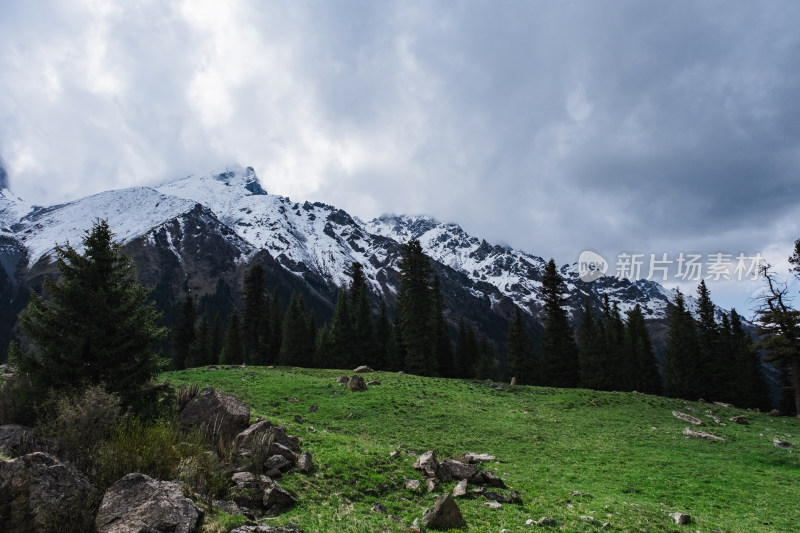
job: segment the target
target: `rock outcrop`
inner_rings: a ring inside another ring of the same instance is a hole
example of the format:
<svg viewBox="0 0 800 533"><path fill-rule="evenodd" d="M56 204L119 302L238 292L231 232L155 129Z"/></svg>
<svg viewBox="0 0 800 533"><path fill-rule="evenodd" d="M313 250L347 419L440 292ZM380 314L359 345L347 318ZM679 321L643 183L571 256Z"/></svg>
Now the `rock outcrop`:
<svg viewBox="0 0 800 533"><path fill-rule="evenodd" d="M446 494L438 499L432 508L425 511L421 523L424 526L433 529L441 529L445 530L455 528L460 528L467 525L455 500L450 494Z"/></svg>
<svg viewBox="0 0 800 533"><path fill-rule="evenodd" d="M205 387L185 406L180 415L181 426L185 429L200 427L210 438L222 438L229 441L233 441L237 435L249 427L250 411L249 407L235 397L223 393L211 387Z"/></svg>

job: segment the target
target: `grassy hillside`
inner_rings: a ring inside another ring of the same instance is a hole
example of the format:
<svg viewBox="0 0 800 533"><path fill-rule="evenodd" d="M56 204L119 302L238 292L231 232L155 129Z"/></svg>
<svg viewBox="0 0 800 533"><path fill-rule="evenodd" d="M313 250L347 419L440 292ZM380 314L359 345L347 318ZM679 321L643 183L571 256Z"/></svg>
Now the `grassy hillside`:
<svg viewBox="0 0 800 533"><path fill-rule="evenodd" d="M280 483L300 496L300 505L276 519L277 525L292 520L308 531L403 531L403 526L369 510L377 500L408 527L437 497L424 490L416 493L404 488L403 477L423 479L411 466L419 454L432 448L440 458L471 452L496 455L497 462L486 465L523 497L523 505L504 504L500 510L489 509L479 497L458 501L471 532L540 529L524 522L546 516L556 519L554 531L800 531L800 451L778 448L772 443L775 437L800 445L800 421L701 403L693 403L639 394L523 387L503 392L470 382L385 373L367 374L365 378L383 383L364 392L349 392L335 381L342 371L252 367L245 370L192 370L164 374L162 379L176 385L193 382L213 386L236 396L251 406L252 414L285 426L313 454L317 470L311 475L289 474ZM688 424L671 416L675 409L703 419L709 427L704 429L728 441L689 440L680 433ZM692 524L677 527L666 513L676 511L691 514ZM746 413L751 425L734 425L729 418ZM716 424L708 415L717 416L725 426ZM389 454L397 449L402 453L394 459ZM452 490L453 483L443 485L442 490ZM311 405L320 407L309 414Z"/></svg>

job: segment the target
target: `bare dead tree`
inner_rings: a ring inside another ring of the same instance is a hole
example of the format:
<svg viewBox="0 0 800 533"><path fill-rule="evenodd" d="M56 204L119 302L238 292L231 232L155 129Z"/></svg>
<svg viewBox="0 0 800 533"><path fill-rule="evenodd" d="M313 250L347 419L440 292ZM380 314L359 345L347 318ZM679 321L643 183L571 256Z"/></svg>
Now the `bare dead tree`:
<svg viewBox="0 0 800 533"><path fill-rule="evenodd" d="M765 293L758 299L762 302L756 312L756 321L758 325L758 332L761 338L759 345L768 352L767 361L780 363L791 369L792 386L795 398L795 407L798 418L800 418L800 312L792 307L790 301L786 284L778 281L769 264L765 264L760 268L760 272L766 280L767 286Z"/></svg>

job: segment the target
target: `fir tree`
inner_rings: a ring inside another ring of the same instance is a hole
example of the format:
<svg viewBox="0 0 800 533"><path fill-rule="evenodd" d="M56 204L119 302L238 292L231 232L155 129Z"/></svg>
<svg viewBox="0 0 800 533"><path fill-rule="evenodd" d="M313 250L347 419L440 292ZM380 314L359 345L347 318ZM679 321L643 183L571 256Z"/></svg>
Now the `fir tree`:
<svg viewBox="0 0 800 533"><path fill-rule="evenodd" d="M28 306L19 316L24 333L36 348L36 355L16 350L20 372L28 374L33 382L43 387L59 389L84 384L104 384L107 389L120 394L125 403L132 403L139 389L160 370L160 362L153 350L153 345L165 337L166 330L157 326L159 317L145 289L135 281L134 267L130 259L122 253L121 245L113 240L113 235L106 221L98 220L83 239L84 253L80 254L68 244L55 248L60 280L45 278L44 285L48 300L32 292Z"/></svg>
<svg viewBox="0 0 800 533"><path fill-rule="evenodd" d="M640 305L636 304L634 308L627 313L627 322L625 326L625 338L624 349L627 359L632 362L632 372L629 390L635 390L643 393L654 394L660 394L662 389L654 352L649 332Z"/></svg>
<svg viewBox="0 0 800 533"><path fill-rule="evenodd" d="M331 358L330 363L333 367L342 369L351 367L353 363L352 354L353 331L352 326L352 320L350 312L349 298L346 290L342 289L339 293L330 329L332 348Z"/></svg>
<svg viewBox="0 0 800 533"><path fill-rule="evenodd" d="M278 360L282 339L283 314L281 313L278 289L274 288L272 295L268 300L268 315L264 319L267 323L268 335L269 341L262 344L262 355L261 360L265 365Z"/></svg>
<svg viewBox="0 0 800 533"><path fill-rule="evenodd" d="M740 316L735 309L731 309L730 316L730 350L733 355L735 372L741 378L736 384L731 401L737 406L767 410L772 409L772 403L769 397L769 390L763 372L761 360L751 337L744 329Z"/></svg>
<svg viewBox="0 0 800 533"><path fill-rule="evenodd" d="M605 332L601 322L594 315L588 298L585 298L583 308L581 322L577 332L577 337L579 352L579 373L580 383L582 387L598 390L607 390L612 386L609 374L611 370L607 355Z"/></svg>
<svg viewBox="0 0 800 533"><path fill-rule="evenodd" d="M470 379L475 377L475 372L477 360L477 349L475 333L471 325L466 324L465 320L462 318L459 324L458 340L455 353L455 366L454 377L465 379Z"/></svg>
<svg viewBox="0 0 800 533"><path fill-rule="evenodd" d="M388 317L385 301L381 298L380 311L376 324L375 332L376 342L376 348L375 369L386 370L391 370L387 365L387 346L392 325Z"/></svg>
<svg viewBox="0 0 800 533"><path fill-rule="evenodd" d="M313 361L313 349L309 343L310 335L308 324L308 318L306 314L302 294L292 294L289 307L284 316L282 335L282 341L279 358L280 365L310 367Z"/></svg>
<svg viewBox="0 0 800 533"><path fill-rule="evenodd" d="M402 258L399 264L400 278L397 300L397 310L400 328L400 336L405 353L404 363L406 371L420 375L433 375L436 370L436 364L433 358L432 336L430 329L433 300L431 288L432 271L428 257L424 254L419 240L413 239L402 245Z"/></svg>
<svg viewBox="0 0 800 533"><path fill-rule="evenodd" d="M541 346L542 354L542 374L545 385L559 387L577 387L579 380L579 373L577 347L574 340L573 331L564 308L566 288L564 280L556 268L555 262L552 258L546 266L542 279L542 294L544 301L544 329Z"/></svg>
<svg viewBox="0 0 800 533"><path fill-rule="evenodd" d="M187 362L187 366L196 367L208 365L216 363L216 353L211 350L212 344L212 328L207 315L203 314L199 320L195 337L189 348L189 357Z"/></svg>
<svg viewBox="0 0 800 533"><path fill-rule="evenodd" d="M430 329L432 340L433 358L437 366L437 374L442 377L453 377L453 353L451 345L449 330L444 314L445 310L443 299L440 289L439 276L434 276L432 291L433 301L433 308L431 312L431 320Z"/></svg>
<svg viewBox="0 0 800 533"><path fill-rule="evenodd" d="M699 362L699 350L696 325L691 313L686 309L684 297L681 292L677 289L674 303L669 312L667 338L665 350L666 366L664 380L664 392L668 396L692 400L700 398L706 389L704 384L707 377L702 374L703 369Z"/></svg>
<svg viewBox="0 0 800 533"><path fill-rule="evenodd" d="M181 306L181 312L177 322L173 330L172 341L172 367L178 370L186 369L187 357L188 359L191 346L195 340L195 335L196 307L194 297L188 294Z"/></svg>
<svg viewBox="0 0 800 533"><path fill-rule="evenodd" d="M710 400L722 400L724 386L722 378L725 371L725 367L730 365L730 361L725 361L720 355L720 336L719 327L715 318L715 307L710 297L710 293L703 279L697 287L697 311L698 319L697 324L699 371L704 377L706 382L705 390L700 392L700 397Z"/></svg>
<svg viewBox="0 0 800 533"><path fill-rule="evenodd" d="M350 348L351 358L356 364L372 366L376 365L376 343L374 330L372 322L372 313L369 306L367 295L368 291L362 265L358 262L353 262L352 267L351 282L349 294L350 298L349 306L352 322L352 340Z"/></svg>
<svg viewBox="0 0 800 533"><path fill-rule="evenodd" d="M224 343L220 357L220 363L229 365L244 363L244 346L242 336L242 331L241 322L238 310L234 309L229 316L225 336Z"/></svg>
<svg viewBox="0 0 800 533"><path fill-rule="evenodd" d="M510 322L506 337L506 360L508 367L508 376L516 378L518 384L525 385L530 385L536 383L536 362L532 342L531 344L530 336L525 328L519 307L515 307L514 319Z"/></svg>
<svg viewBox="0 0 800 533"><path fill-rule="evenodd" d="M208 364L213 364L218 363L224 343L223 330L221 318L219 314L216 314L212 323L210 338L210 344L208 348L209 361Z"/></svg>
<svg viewBox="0 0 800 533"><path fill-rule="evenodd" d="M264 352L261 348L261 344L268 342L268 332L263 325L268 322L269 303L266 282L263 267L259 264L255 264L247 272L244 278L242 292L244 303L242 318L246 355L246 359L251 362L263 362L262 357Z"/></svg>
<svg viewBox="0 0 800 533"><path fill-rule="evenodd" d="M331 365L333 349L333 341L332 341L330 325L326 324L319 329L316 338L316 345L314 361L314 367L319 368L324 368Z"/></svg>
<svg viewBox="0 0 800 533"><path fill-rule="evenodd" d="M485 335L482 335L478 348L478 361L476 367L476 378L481 380L488 379L495 379L496 370L495 372L496 364L493 347Z"/></svg>
<svg viewBox="0 0 800 533"><path fill-rule="evenodd" d="M605 350L603 385L603 390L630 390L628 378L633 371L632 364L626 357L624 349L624 324L616 301L612 303L609 300L608 295L604 295L603 310L603 316L604 320L603 329L605 341L604 352Z"/></svg>

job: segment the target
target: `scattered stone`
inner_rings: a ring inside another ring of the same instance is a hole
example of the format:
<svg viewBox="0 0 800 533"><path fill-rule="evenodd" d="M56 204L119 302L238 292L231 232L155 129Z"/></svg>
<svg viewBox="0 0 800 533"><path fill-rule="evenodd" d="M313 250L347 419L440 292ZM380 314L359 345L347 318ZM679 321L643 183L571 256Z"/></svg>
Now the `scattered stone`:
<svg viewBox="0 0 800 533"><path fill-rule="evenodd" d="M581 519L587 521L592 522L596 519L594 517L585 515L581 515L580 517Z"/></svg>
<svg viewBox="0 0 800 533"><path fill-rule="evenodd" d="M510 383L511 386L515 386L517 385L517 381L516 377L512 377Z"/></svg>
<svg viewBox="0 0 800 533"><path fill-rule="evenodd" d="M727 440L723 438L706 432L694 431L687 427L681 432L686 436L690 438L715 440L724 442Z"/></svg>
<svg viewBox="0 0 800 533"><path fill-rule="evenodd" d="M294 397L285 398L286 401L292 403L299 403L300 400L298 398Z"/></svg>
<svg viewBox="0 0 800 533"><path fill-rule="evenodd" d="M275 469L283 472L288 470L292 467L292 463L283 456L281 455L273 455L268 458L264 463L264 467L267 469Z"/></svg>
<svg viewBox="0 0 800 533"><path fill-rule="evenodd" d="M336 382L341 384L342 383L343 383L347 384L350 378L349 377L345 375L341 375L340 377L336 379Z"/></svg>
<svg viewBox="0 0 800 533"><path fill-rule="evenodd" d="M211 387L205 387L190 401L186 405L180 414L181 426L186 430L196 427L202 428L211 438L222 438L230 442L241 432L249 427L250 411L249 407L234 397L223 393Z"/></svg>
<svg viewBox="0 0 800 533"><path fill-rule="evenodd" d="M379 502L375 501L371 509L371 512L376 513L380 513L384 514L388 513L386 507Z"/></svg>
<svg viewBox="0 0 800 533"><path fill-rule="evenodd" d="M380 386L382 382L378 381L370 381L365 384L368 386Z"/></svg>
<svg viewBox="0 0 800 533"><path fill-rule="evenodd" d="M389 515L386 517L390 520L391 520L396 523L401 524L403 523L402 519L392 516L394 515Z"/></svg>
<svg viewBox="0 0 800 533"><path fill-rule="evenodd" d="M455 486L452 493L454 497L461 497L467 495L467 490L468 480L460 480Z"/></svg>
<svg viewBox="0 0 800 533"><path fill-rule="evenodd" d="M791 443L780 440L778 437L775 437L773 442L776 447L783 448L792 448L793 446Z"/></svg>
<svg viewBox="0 0 800 533"><path fill-rule="evenodd" d="M467 453L463 456L467 462L471 464L482 463L486 463L491 462L496 460L496 457L492 455L486 454L471 453Z"/></svg>
<svg viewBox="0 0 800 533"><path fill-rule="evenodd" d="M264 493L263 500L263 506L268 514L277 514L284 510L288 509L294 506L297 502L296 498L290 493L284 489L278 484L278 483L274 482Z"/></svg>
<svg viewBox="0 0 800 533"><path fill-rule="evenodd" d="M685 525L690 523L691 519L690 515L678 512L674 512L669 515L674 521L678 525Z"/></svg>
<svg viewBox="0 0 800 533"><path fill-rule="evenodd" d="M712 419L716 424L720 424L721 422L721 420L716 416L712 414L707 414L706 416Z"/></svg>
<svg viewBox="0 0 800 533"><path fill-rule="evenodd" d="M367 390L367 386L362 376L356 374L351 377L347 383L347 389L352 392L363 391Z"/></svg>
<svg viewBox="0 0 800 533"><path fill-rule="evenodd" d="M470 479L477 475L479 471L477 466L460 462L453 459L445 459L439 463L439 471L445 471L453 479L457 479L461 480L466 479ZM444 477L438 476L444 481Z"/></svg>
<svg viewBox="0 0 800 533"><path fill-rule="evenodd" d="M56 458L44 453L38 452L0 462L0 519L3 531L62 531L64 526L70 524L75 528L68 531L91 531L93 522L92 510L96 504L99 496L96 490L85 477L72 467L61 463Z"/></svg>
<svg viewBox="0 0 800 533"><path fill-rule="evenodd" d="M319 406L317 405L311 405L308 410L308 413L312 413L316 412L319 408Z"/></svg>
<svg viewBox="0 0 800 533"><path fill-rule="evenodd" d="M730 417L730 421L735 423L736 424L745 425L749 425L749 421L747 417L743 415L739 415L741 416L735 416L731 418Z"/></svg>
<svg viewBox="0 0 800 533"><path fill-rule="evenodd" d="M492 501L485 502L484 505L490 508L495 509L500 509L502 506L502 504L496 501L492 500Z"/></svg>
<svg viewBox="0 0 800 533"><path fill-rule="evenodd" d="M306 422L305 421L300 415L295 415L294 418L295 422L302 424Z"/></svg>
<svg viewBox="0 0 800 533"><path fill-rule="evenodd" d="M389 455L390 457L395 458L400 456L400 452L398 451L391 451Z"/></svg>
<svg viewBox="0 0 800 533"><path fill-rule="evenodd" d="M773 409L767 413L767 416L771 417L775 417L779 416L779 412L777 409Z"/></svg>
<svg viewBox="0 0 800 533"><path fill-rule="evenodd" d="M369 367L365 365L361 365L354 370L355 373L370 373L375 371Z"/></svg>
<svg viewBox="0 0 800 533"><path fill-rule="evenodd" d="M125 476L110 487L103 498L95 521L96 531L100 533L123 533L141 531L168 531L176 533L193 533L197 528L202 518L202 511L188 498L184 496L178 482L159 481L139 473L132 473Z"/></svg>
<svg viewBox="0 0 800 533"><path fill-rule="evenodd" d="M308 451L303 451L299 458L297 462L297 466L298 470L302 473L309 473L314 469L312 454Z"/></svg>
<svg viewBox="0 0 800 533"><path fill-rule="evenodd" d="M273 407L280 407L280 402L272 402L269 404Z"/></svg>
<svg viewBox="0 0 800 533"><path fill-rule="evenodd" d="M455 500L450 494L446 494L438 499L432 508L426 510L421 521L421 525L434 529L445 529L460 528L467 525Z"/></svg>
<svg viewBox="0 0 800 533"><path fill-rule="evenodd" d="M726 408L734 408L736 407L732 404L723 402L712 402L716 405Z"/></svg>
<svg viewBox="0 0 800 533"><path fill-rule="evenodd" d="M676 411L672 411L673 416L677 418L690 423L694 425L701 426L705 426L705 424L700 420L690 415Z"/></svg>
<svg viewBox="0 0 800 533"><path fill-rule="evenodd" d="M414 491L418 491L420 487L420 481L415 479L409 479L404 476L404 484L407 489Z"/></svg>
<svg viewBox="0 0 800 533"><path fill-rule="evenodd" d="M522 504L522 500L520 494L514 491L511 491L507 494L502 494L492 491L487 491L482 494L487 499L496 501L500 503L511 504Z"/></svg>
<svg viewBox="0 0 800 533"><path fill-rule="evenodd" d="M534 523L537 525L542 526L547 525L551 525L555 524L556 520L551 517L542 517Z"/></svg>
<svg viewBox="0 0 800 533"><path fill-rule="evenodd" d="M297 457L294 451L293 451L283 444L273 441L268 451L267 455L268 457L275 456L280 456L286 459L290 464L294 465L297 461Z"/></svg>
<svg viewBox="0 0 800 533"><path fill-rule="evenodd" d="M439 464L436 459L435 452L430 450L420 456L414 464L413 468L420 470L428 477L434 478L438 476Z"/></svg>
<svg viewBox="0 0 800 533"><path fill-rule="evenodd" d="M471 483L477 485L484 485L497 488L507 488L502 479L489 470L481 470L474 476L470 480Z"/></svg>
<svg viewBox="0 0 800 533"><path fill-rule="evenodd" d="M426 487L429 492L435 492L439 489L439 485L438 480L431 478L426 478Z"/></svg>
<svg viewBox="0 0 800 533"><path fill-rule="evenodd" d="M571 496L576 497L582 497L583 495L583 493L579 491L573 491L571 494Z"/></svg>

